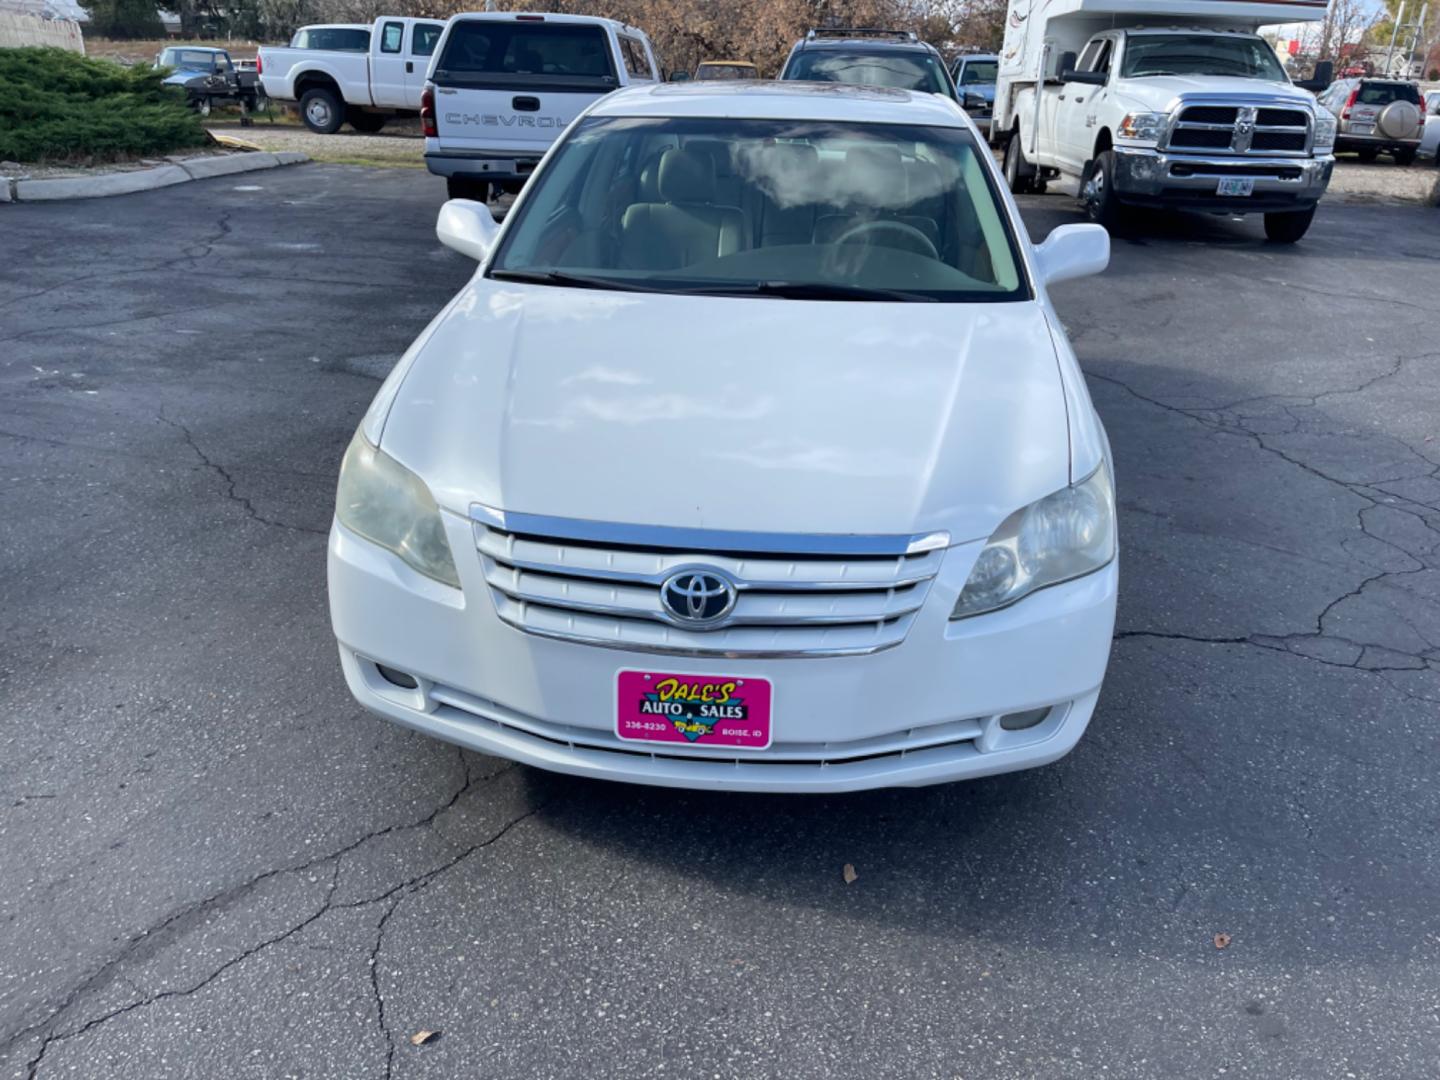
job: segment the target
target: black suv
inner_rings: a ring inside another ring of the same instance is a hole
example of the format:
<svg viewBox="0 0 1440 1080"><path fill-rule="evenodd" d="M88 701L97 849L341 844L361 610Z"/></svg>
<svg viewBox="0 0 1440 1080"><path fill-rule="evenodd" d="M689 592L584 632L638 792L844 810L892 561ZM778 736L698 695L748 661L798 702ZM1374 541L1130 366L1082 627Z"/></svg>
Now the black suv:
<svg viewBox="0 0 1440 1080"><path fill-rule="evenodd" d="M957 100L953 81L939 52L909 31L873 29L838 28L809 31L804 39L794 45L780 76L781 80L821 81L897 88L941 94Z"/></svg>

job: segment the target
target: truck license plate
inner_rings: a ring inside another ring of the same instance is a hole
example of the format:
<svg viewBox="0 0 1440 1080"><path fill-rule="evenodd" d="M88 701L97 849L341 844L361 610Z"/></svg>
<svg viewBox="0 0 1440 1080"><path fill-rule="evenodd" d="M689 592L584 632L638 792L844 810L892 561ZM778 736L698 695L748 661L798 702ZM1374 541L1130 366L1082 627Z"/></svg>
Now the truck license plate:
<svg viewBox="0 0 1440 1080"><path fill-rule="evenodd" d="M1221 196L1230 196L1247 197L1253 194L1254 179L1247 177L1240 178L1230 177L1218 179L1217 194Z"/></svg>

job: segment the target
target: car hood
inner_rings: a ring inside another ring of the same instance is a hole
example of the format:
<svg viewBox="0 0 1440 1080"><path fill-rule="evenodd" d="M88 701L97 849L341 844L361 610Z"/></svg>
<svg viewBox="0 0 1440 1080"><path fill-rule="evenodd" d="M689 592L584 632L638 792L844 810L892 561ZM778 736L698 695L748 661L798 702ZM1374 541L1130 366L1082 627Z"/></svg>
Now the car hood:
<svg viewBox="0 0 1440 1080"><path fill-rule="evenodd" d="M1189 102L1206 99L1227 100L1249 97L1264 97L1314 110L1314 99L1309 94L1287 83L1247 78L1212 76L1155 76L1119 80L1116 86L1117 96L1128 105L1151 111L1168 111L1182 95Z"/></svg>
<svg viewBox="0 0 1440 1080"><path fill-rule="evenodd" d="M164 85L182 86L197 79L203 80L209 77L210 72L197 69L178 69L162 81Z"/></svg>
<svg viewBox="0 0 1440 1080"><path fill-rule="evenodd" d="M509 284L476 278L431 329L395 394L381 437L382 449L424 478L441 507L463 514L475 502L510 511L613 522L752 531L857 534L949 533L954 542L985 537L1013 510L1064 486L1070 478L1067 414L1056 355L1040 304L851 303L619 293Z"/></svg>
<svg viewBox="0 0 1440 1080"><path fill-rule="evenodd" d="M995 84L985 84L972 84L958 88L962 98L966 93L982 98L987 101L993 103L995 96Z"/></svg>

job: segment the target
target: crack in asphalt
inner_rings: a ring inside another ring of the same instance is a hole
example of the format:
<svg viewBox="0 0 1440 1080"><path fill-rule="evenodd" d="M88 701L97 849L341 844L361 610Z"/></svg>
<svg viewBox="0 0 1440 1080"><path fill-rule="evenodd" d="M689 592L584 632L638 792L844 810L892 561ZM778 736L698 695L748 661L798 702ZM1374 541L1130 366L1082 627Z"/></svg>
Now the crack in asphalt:
<svg viewBox="0 0 1440 1080"><path fill-rule="evenodd" d="M421 829L431 826L440 815L452 807L477 783L494 779L508 771L510 767L474 778L466 760L464 780L447 800L420 819L373 830L336 850L287 866L266 870L237 885L182 907L126 940L114 956L76 984L46 1018L17 1030L0 1042L0 1053L10 1050L24 1039L41 1033L48 1038L61 1017L86 995L107 985L111 979L120 977L120 966L137 955L144 946L150 955L182 937L205 916L227 909L259 885L279 876L302 873L335 859L338 874L340 861L347 855L373 840L395 833Z"/></svg>
<svg viewBox="0 0 1440 1080"><path fill-rule="evenodd" d="M250 499L237 493L237 482L228 469L210 457L198 444L189 428L185 424L167 417L162 409L157 415L158 419L181 432L187 444L205 467L215 472L226 483L225 498L240 505L251 519L259 523L287 530L328 537L328 530L292 524L266 517L259 512Z"/></svg>

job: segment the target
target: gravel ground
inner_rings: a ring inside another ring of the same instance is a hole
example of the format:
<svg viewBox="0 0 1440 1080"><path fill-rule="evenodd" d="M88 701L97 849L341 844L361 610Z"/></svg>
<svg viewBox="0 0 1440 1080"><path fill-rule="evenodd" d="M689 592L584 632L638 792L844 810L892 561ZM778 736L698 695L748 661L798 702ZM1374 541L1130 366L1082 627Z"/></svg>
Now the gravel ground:
<svg viewBox="0 0 1440 1080"><path fill-rule="evenodd" d="M318 135L301 126L260 124L242 129L238 124L211 127L212 132L232 135L253 143L266 151L297 151L305 153L316 161L347 164L361 164L392 167L423 167L423 140L414 124L395 124L397 130L372 135L356 133L348 129L329 135Z"/></svg>
<svg viewBox="0 0 1440 1080"><path fill-rule="evenodd" d="M1433 161L1423 161L1407 167L1400 167L1389 161L1383 161L1372 164L1360 164L1352 159L1338 158L1328 193L1330 197L1341 196L1347 201L1396 200L1425 202L1434 204L1440 196L1440 170Z"/></svg>

